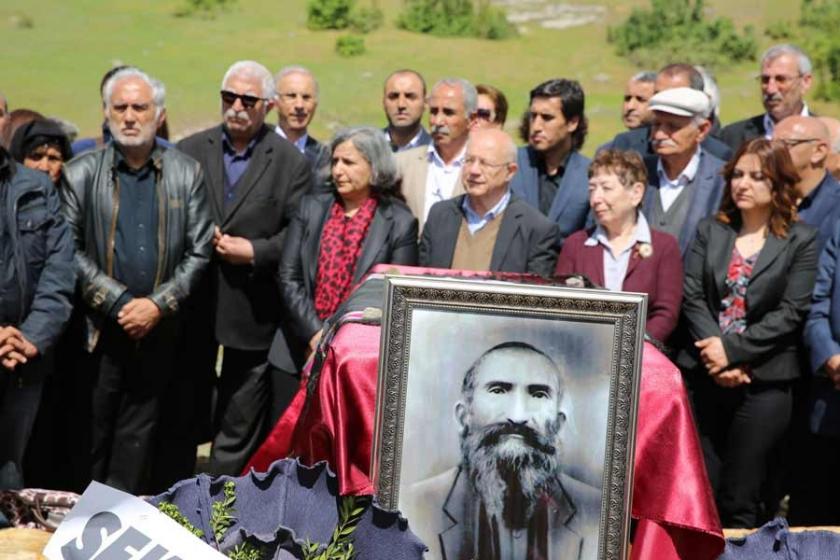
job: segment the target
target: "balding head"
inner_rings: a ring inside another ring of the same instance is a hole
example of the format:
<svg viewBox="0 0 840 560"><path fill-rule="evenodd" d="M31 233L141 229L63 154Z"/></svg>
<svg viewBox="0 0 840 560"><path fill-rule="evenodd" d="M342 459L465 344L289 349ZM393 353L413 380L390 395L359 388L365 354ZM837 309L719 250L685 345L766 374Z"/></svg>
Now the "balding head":
<svg viewBox="0 0 840 560"><path fill-rule="evenodd" d="M476 129L470 133L466 151L462 175L464 186L474 210L482 215L495 206L507 192L508 186L518 168L516 161L517 152L513 139L505 132L499 129Z"/></svg>
<svg viewBox="0 0 840 560"><path fill-rule="evenodd" d="M829 133L830 152L827 158L826 166L828 171L836 178L840 179L840 120L830 117L819 117L819 120L825 124Z"/></svg>
<svg viewBox="0 0 840 560"><path fill-rule="evenodd" d="M806 140L817 142L824 142L828 144L830 140L829 130L825 123L815 117L808 117L796 115L784 119L774 127L774 138L786 141L791 139L798 140ZM787 142L789 145L793 142Z"/></svg>
<svg viewBox="0 0 840 560"><path fill-rule="evenodd" d="M829 130L823 122L814 117L805 117L797 115L783 119L774 127L773 138L785 143L801 180L797 187L801 196L806 196L824 177L829 151Z"/></svg>

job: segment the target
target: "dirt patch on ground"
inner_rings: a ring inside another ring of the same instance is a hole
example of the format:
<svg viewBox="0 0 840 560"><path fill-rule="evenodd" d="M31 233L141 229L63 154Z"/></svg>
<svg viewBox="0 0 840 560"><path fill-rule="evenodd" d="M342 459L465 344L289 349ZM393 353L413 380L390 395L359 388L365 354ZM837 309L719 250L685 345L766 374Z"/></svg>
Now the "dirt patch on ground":
<svg viewBox="0 0 840 560"><path fill-rule="evenodd" d="M509 21L521 27L531 24L537 24L543 28L556 29L562 29L589 24L602 20L606 14L606 7L596 5L581 5L540 0L493 0L494 4L504 7L507 11Z"/></svg>

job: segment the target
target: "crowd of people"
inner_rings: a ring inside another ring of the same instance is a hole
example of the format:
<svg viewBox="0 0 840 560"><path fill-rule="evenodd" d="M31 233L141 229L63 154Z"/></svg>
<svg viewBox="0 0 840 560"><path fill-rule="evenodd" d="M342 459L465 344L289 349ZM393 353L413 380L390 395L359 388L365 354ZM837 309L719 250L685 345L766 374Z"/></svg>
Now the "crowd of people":
<svg viewBox="0 0 840 560"><path fill-rule="evenodd" d="M804 99L814 79L807 54L791 44L769 48L760 61L761 114L723 127L719 120L720 95L711 74L685 63L631 76L623 96L623 131L588 158L581 153L588 133L584 90L576 80L550 79L533 87L519 129L522 147L505 130L509 103L499 88L446 77L431 86L414 70L397 70L385 79L382 100L387 127L347 127L325 145L308 133L320 96L316 77L303 66L287 66L274 75L254 60L233 63L220 81L221 124L171 143L166 125L164 84L134 66L110 69L100 85L104 122L99 138L70 138L66 124L0 98L0 364L0 488L37 486L81 491L91 479L137 494L158 492L195 472L196 443L212 441L208 473L237 475L294 397L305 361L319 343L323 325L372 267L385 263L441 268L588 277L597 287L648 293L647 333L667 350L683 372L724 527L755 527L774 513L783 495L790 495L790 517L795 524L840 524L840 487L832 478L840 463L840 290L840 120L813 115ZM277 126L267 124L270 109L277 109Z"/></svg>

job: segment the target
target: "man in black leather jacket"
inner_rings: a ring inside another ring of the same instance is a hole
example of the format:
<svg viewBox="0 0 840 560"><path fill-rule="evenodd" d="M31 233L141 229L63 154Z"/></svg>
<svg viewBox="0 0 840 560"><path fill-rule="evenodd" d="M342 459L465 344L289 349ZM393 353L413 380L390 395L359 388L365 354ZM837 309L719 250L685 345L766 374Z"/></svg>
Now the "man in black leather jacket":
<svg viewBox="0 0 840 560"><path fill-rule="evenodd" d="M58 194L47 175L15 163L6 151L0 146L0 435L0 490L12 487L21 487L23 483L21 464L39 404L43 380L52 368L52 350L70 316L74 279L72 242L67 224L62 215Z"/></svg>
<svg viewBox="0 0 840 560"><path fill-rule="evenodd" d="M184 336L180 309L208 265L213 231L206 199L203 174L198 163L178 151L156 144L155 131L164 114L164 85L132 67L116 73L104 86L105 116L114 139L102 149L79 156L67 166L66 173L70 187L65 194L65 207L75 243L80 295L86 307L85 348L90 355L86 370L92 377L92 436L91 451L92 478L134 493L146 491L146 480L153 463L155 434L161 412L160 402L175 372L176 351Z"/></svg>

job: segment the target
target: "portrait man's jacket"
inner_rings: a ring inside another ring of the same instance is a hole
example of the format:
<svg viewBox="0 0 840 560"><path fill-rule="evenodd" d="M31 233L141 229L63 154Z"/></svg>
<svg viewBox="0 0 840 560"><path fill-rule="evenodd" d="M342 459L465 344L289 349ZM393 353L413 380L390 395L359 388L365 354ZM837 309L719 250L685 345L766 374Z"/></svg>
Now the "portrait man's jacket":
<svg viewBox="0 0 840 560"><path fill-rule="evenodd" d="M429 559L456 560L473 557L475 545L473 541L475 510L480 501L465 471L457 467L436 476L410 486L401 502L401 510L408 518L412 528L430 549ZM561 472L557 489L553 495L544 497L535 515L544 516L546 535L545 559L580 560L594 560L597 556L598 547L601 494L596 488Z"/></svg>
<svg viewBox="0 0 840 560"><path fill-rule="evenodd" d="M720 135L721 140L729 146L733 153L737 151L743 143L754 138L765 136L766 130L764 120L765 114L763 113L752 117L732 123L726 126L721 130Z"/></svg>
<svg viewBox="0 0 840 560"><path fill-rule="evenodd" d="M243 350L268 350L281 316L281 309L275 275L280 258L284 230L294 214L301 197L312 185L311 167L305 157L289 142L281 138L266 125L259 131L247 169L238 182L234 201L226 205L224 201L225 174L222 144L223 126L216 126L182 140L177 147L200 162L205 172L212 221L223 233L249 239L253 245L254 257L252 265L232 265L218 258L212 259L209 278L215 297L214 321L216 339L221 345Z"/></svg>
<svg viewBox="0 0 840 560"><path fill-rule="evenodd" d="M429 165L429 145L423 145L395 154L397 166L402 180L401 189L409 208L418 219L418 226L422 229L427 218L425 215L426 189ZM460 178L455 184L452 194L453 197L465 193Z"/></svg>
<svg viewBox="0 0 840 560"><path fill-rule="evenodd" d="M102 322L126 290L126 286L113 277L115 233L119 199L114 145L110 142L106 147L74 158L65 168L68 185L62 192L65 211L75 244L75 258L80 294L87 307L86 344L88 351L94 351ZM148 297L159 307L164 317L176 314L198 284L207 267L211 251L213 230L209 212L204 177L200 166L194 159L175 149L156 144L151 156L156 172L157 206L161 218L158 222L158 266L154 290Z"/></svg>
<svg viewBox="0 0 840 560"><path fill-rule="evenodd" d="M599 147L597 152L606 149L630 150L635 151L645 158L649 156L656 157L656 153L654 152L650 141L651 137L651 125L646 125L641 127L622 132L615 136L613 140ZM728 161L734 154L734 149L721 140L712 135L708 135L701 144L702 148L707 152L724 161Z"/></svg>
<svg viewBox="0 0 840 560"><path fill-rule="evenodd" d="M503 212L490 263L490 271L529 273L548 275L553 273L557 257L556 242L558 226L513 194L507 206ZM462 207L465 194L433 204L421 237L420 248L420 266L438 268L451 268L461 225L466 218Z"/></svg>
<svg viewBox="0 0 840 560"><path fill-rule="evenodd" d="M688 213L679 233L678 241L681 255L686 256L690 246L695 237L698 224L702 219L716 214L719 208L724 188L725 182L720 172L725 162L701 149L699 165L693 183L694 192L688 208ZM654 156L645 159L648 177L648 185L645 192L642 206L642 210L652 229L657 229L657 225L653 219L653 210L659 196L659 178L657 170L658 157Z"/></svg>
<svg viewBox="0 0 840 560"><path fill-rule="evenodd" d="M574 232L585 227L590 210L588 190L588 170L591 160L574 150L568 158L560 185L547 215L548 219L558 225L558 246L562 244L562 240ZM540 171L542 164L540 155L528 145L518 148L517 155L518 170L510 184L511 191L532 207L539 210L540 190Z"/></svg>

